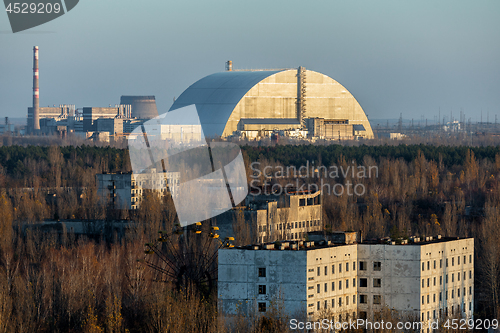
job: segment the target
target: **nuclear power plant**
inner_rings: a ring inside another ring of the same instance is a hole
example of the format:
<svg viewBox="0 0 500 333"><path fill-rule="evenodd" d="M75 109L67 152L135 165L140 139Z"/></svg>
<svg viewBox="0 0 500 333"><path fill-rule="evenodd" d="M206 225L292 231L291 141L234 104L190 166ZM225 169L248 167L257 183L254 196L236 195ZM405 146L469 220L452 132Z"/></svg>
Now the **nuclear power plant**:
<svg viewBox="0 0 500 333"><path fill-rule="evenodd" d="M110 136L115 137L124 136L132 132L135 127L139 126L144 122L159 115L158 114L155 98L155 96L121 96L120 103L113 106L103 107L86 107L78 108L74 105L55 105L51 107L40 107L39 100L40 95L39 90L39 49L37 45L33 49L33 103L32 107L28 107L27 130L27 134L44 135L58 133L72 133L93 139L108 141Z"/></svg>
<svg viewBox="0 0 500 333"><path fill-rule="evenodd" d="M275 135L316 139L344 140L363 139L370 139L374 137L372 129L364 111L350 92L338 82L323 74L300 67L296 69L258 70L234 70L232 62L228 60L225 72L216 73L200 79L184 91L174 103L169 112L188 105L195 104L199 114L205 136L234 137L257 139Z"/></svg>
<svg viewBox="0 0 500 333"><path fill-rule="evenodd" d="M226 71L207 76L199 80L186 89L173 104L169 111L194 104L198 112L204 136L256 140L267 138L285 137L312 140L349 140L370 139L374 137L370 124L364 111L352 94L342 85L326 75L300 67L289 69L263 70L235 70L230 60L226 64ZM39 49L37 45L33 49L33 106L28 108L27 134L75 133L88 138L109 141L110 137L128 136L138 126L158 116L155 96L121 96L119 105L105 107L86 107L78 108L74 105L62 105L50 107L40 107L39 72Z"/></svg>

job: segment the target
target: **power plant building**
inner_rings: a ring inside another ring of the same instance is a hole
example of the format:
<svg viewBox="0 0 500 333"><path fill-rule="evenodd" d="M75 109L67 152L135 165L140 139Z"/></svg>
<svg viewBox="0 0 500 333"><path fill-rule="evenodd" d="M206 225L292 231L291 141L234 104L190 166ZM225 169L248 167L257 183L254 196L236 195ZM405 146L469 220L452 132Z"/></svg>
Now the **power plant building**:
<svg viewBox="0 0 500 333"><path fill-rule="evenodd" d="M155 96L121 96L120 101L120 105L131 105L131 118L142 119L151 119L159 116L156 104Z"/></svg>
<svg viewBox="0 0 500 333"><path fill-rule="evenodd" d="M205 136L214 136L227 137L235 135L240 137L257 138L268 136L274 132L280 132L290 136L301 131L310 138L331 139L373 139L373 132L365 113L357 101L349 91L335 80L323 74L300 67L296 69L244 71L234 71L230 65L227 71L213 74L199 80L185 90L173 104L169 112L195 103Z"/></svg>

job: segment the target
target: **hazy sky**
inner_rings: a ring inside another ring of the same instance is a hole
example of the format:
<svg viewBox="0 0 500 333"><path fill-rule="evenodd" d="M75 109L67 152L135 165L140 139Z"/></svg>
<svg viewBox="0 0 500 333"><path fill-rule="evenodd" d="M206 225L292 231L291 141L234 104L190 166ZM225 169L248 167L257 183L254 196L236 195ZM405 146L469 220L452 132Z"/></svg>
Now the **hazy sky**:
<svg viewBox="0 0 500 333"><path fill-rule="evenodd" d="M58 19L23 32L12 34L6 12L0 13L0 116L25 117L32 102L32 46L40 46L40 105L75 104L79 107L116 105L121 95L155 95L160 114L171 106L174 96L178 96L190 85L204 76L223 70L225 61L232 60L235 68L277 68L302 66L326 74L345 86L356 98L370 118L398 118L401 111L406 119L420 119L421 115L433 120L440 106L442 114L458 116L461 108L473 121L479 119L482 108L484 121L488 112L491 122L500 111L500 0L461 1L453 0L383 0L239 1L229 0L181 1L81 0L75 8Z"/></svg>

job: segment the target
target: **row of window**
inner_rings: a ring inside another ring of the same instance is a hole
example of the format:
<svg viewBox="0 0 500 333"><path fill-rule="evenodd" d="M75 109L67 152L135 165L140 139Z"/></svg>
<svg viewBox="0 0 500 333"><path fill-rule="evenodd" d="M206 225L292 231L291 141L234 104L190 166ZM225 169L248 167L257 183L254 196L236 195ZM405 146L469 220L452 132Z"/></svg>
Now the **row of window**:
<svg viewBox="0 0 500 333"><path fill-rule="evenodd" d="M422 262L422 271L426 271L425 270L426 265L428 270L432 269L430 268L431 266L430 261L425 262ZM451 257L451 266L455 266L455 257ZM457 256L457 265L460 265L461 261L461 256ZM449 258L445 258L445 263L446 267L449 267ZM437 262L435 259L433 262L433 269L437 269ZM439 268L442 268L443 263L443 259L439 259ZM466 255L464 255L463 258L463 264L467 264L466 259ZM472 255L469 255L469 263L472 263Z"/></svg>
<svg viewBox="0 0 500 333"><path fill-rule="evenodd" d="M337 284L338 290L342 290L342 280L339 280ZM328 283L324 283L323 293L324 292L328 292ZM331 283L331 291L335 291L335 281L334 281L332 282ZM349 287L349 279L346 279L345 282L345 288L348 289ZM321 284L317 284L317 293L321 293ZM352 280L352 287L356 287L356 280L354 277ZM309 289L311 289L314 287L310 286Z"/></svg>
<svg viewBox="0 0 500 333"><path fill-rule="evenodd" d="M460 305L453 306L450 307L451 311L449 311L446 307L444 311L440 311L439 315L442 316L448 316L448 313L451 312L451 315L458 314L460 314L461 311L464 312L466 311L466 304ZM433 317L432 319L437 319L437 314L436 310L433 310ZM469 311L472 311L472 302L469 302ZM429 320L430 318L430 311L427 311L427 320ZM426 320L425 319L425 314L426 313L422 312L422 321Z"/></svg>
<svg viewBox="0 0 500 333"><path fill-rule="evenodd" d="M423 295L422 298L422 304L426 304L425 299L427 300L427 304L431 303L430 302L430 295ZM461 289L457 287L456 292L457 290L456 295L457 297L461 297ZM453 288L451 291L451 298L454 299L455 297L455 291ZM442 300L442 292L439 292L439 302L443 301ZM448 300L448 291L445 291L445 300ZM436 295L434 292L433 297L433 303L437 302L436 301ZM466 289L464 286L463 291L463 296L466 296ZM472 295L472 287L469 287L469 295Z"/></svg>
<svg viewBox="0 0 500 333"><path fill-rule="evenodd" d="M424 279L423 277L422 282L422 288L424 288L427 284L427 287L430 287L430 278ZM455 273L451 273L451 282L455 282ZM460 273L456 273L457 281L460 281L462 274ZM443 281L443 276L439 276L439 285L442 285ZM465 281L467 277L467 275L465 271L463 273L463 280ZM471 281L472 277L472 270L469 270L469 278ZM433 286L436 286L436 277L433 277ZM446 274L445 277L445 283L448 283L448 274ZM425 281L427 281L427 282L425 285Z"/></svg>
<svg viewBox="0 0 500 333"><path fill-rule="evenodd" d="M345 272L348 272L350 268L349 262L344 263L346 264L340 263L338 265L338 273L342 273L343 267L344 265L345 267ZM332 265L331 266L331 274L335 274L336 272L336 265L334 264ZM328 266L324 266L324 275L327 276L329 271ZM317 276L321 276L321 267L317 267ZM356 269L356 262L353 262L352 266L352 270L355 271ZM308 270L311 271L311 270L312 269Z"/></svg>
<svg viewBox="0 0 500 333"><path fill-rule="evenodd" d="M378 305L380 305L382 301L382 296L380 295L373 295L373 304ZM362 304L367 304L368 302L368 296L366 295L361 294L360 296L359 294L359 303Z"/></svg>
<svg viewBox="0 0 500 333"><path fill-rule="evenodd" d="M284 223L280 223L276 225L276 230L291 229L302 228L306 228L316 226L320 226L320 220L318 219L319 220L307 221L296 222ZM259 232L266 232L267 230L267 226L263 225L265 226L259 226Z"/></svg>
<svg viewBox="0 0 500 333"><path fill-rule="evenodd" d="M325 300L323 302L323 309L328 309L329 307L328 303L332 304L330 306L332 309L336 307L336 303L339 305L337 306L342 308L344 300L343 302L344 297L338 297L337 300L334 298L331 299L331 301ZM351 298L352 297L352 304L356 304L356 295L352 295L352 296L345 296L345 305L348 306ZM317 301L317 305L316 309L321 311L321 301ZM310 302L309 307L310 307L314 304Z"/></svg>

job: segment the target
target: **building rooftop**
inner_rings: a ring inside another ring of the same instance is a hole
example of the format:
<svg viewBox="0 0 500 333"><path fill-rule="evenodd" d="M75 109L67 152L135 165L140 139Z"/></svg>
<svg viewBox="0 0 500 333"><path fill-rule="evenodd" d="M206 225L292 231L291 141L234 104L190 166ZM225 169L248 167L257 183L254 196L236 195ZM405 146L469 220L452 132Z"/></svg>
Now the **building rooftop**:
<svg viewBox="0 0 500 333"><path fill-rule="evenodd" d="M309 241L279 241L272 243L255 244L236 247L233 249L258 250L303 250L305 251L333 247L357 244L376 245L376 244L385 245L419 246L431 244L435 243L439 243L468 238L450 237L444 237L440 235L434 236L420 237L412 236L407 239L402 239L394 240L388 237L376 239L371 239L359 241L358 232L344 232L340 231L331 233L317 232L312 232L308 233Z"/></svg>

